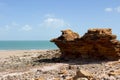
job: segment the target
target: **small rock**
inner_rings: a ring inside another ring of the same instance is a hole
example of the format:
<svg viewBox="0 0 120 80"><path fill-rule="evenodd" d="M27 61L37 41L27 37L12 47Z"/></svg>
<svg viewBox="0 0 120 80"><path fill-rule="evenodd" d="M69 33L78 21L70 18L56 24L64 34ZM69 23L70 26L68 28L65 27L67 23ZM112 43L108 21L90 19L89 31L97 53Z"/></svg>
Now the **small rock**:
<svg viewBox="0 0 120 80"><path fill-rule="evenodd" d="M42 78L36 78L32 80L45 80L45 78L41 77Z"/></svg>
<svg viewBox="0 0 120 80"><path fill-rule="evenodd" d="M73 80L73 77L66 77L66 79L64 80Z"/></svg>
<svg viewBox="0 0 120 80"><path fill-rule="evenodd" d="M113 76L110 76L110 80L115 80L117 79Z"/></svg>
<svg viewBox="0 0 120 80"><path fill-rule="evenodd" d="M55 78L52 80L60 80L60 78Z"/></svg>
<svg viewBox="0 0 120 80"><path fill-rule="evenodd" d="M89 80L86 78L79 78L76 80Z"/></svg>
<svg viewBox="0 0 120 80"><path fill-rule="evenodd" d="M116 71L112 71L107 74L109 75L120 75L120 69Z"/></svg>
<svg viewBox="0 0 120 80"><path fill-rule="evenodd" d="M77 70L76 72L76 76L75 74L74 80L78 80L77 79L82 77L86 78L90 78L89 79L93 77L93 75L87 71L80 69L82 70Z"/></svg>
<svg viewBox="0 0 120 80"><path fill-rule="evenodd" d="M68 74L68 71L66 70L62 70L57 74Z"/></svg>
<svg viewBox="0 0 120 80"><path fill-rule="evenodd" d="M38 78L32 79L35 80L45 80L45 78L43 77Z"/></svg>

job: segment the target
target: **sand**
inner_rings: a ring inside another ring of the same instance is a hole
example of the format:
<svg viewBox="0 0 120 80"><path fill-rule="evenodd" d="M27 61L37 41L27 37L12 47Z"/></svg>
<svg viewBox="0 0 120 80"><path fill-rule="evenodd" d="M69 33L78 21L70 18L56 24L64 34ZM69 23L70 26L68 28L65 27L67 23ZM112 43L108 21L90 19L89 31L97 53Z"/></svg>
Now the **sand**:
<svg viewBox="0 0 120 80"><path fill-rule="evenodd" d="M47 51L45 50L0 50L0 58L5 58L11 56L16 56L29 55L35 53L33 54L43 51Z"/></svg>
<svg viewBox="0 0 120 80"><path fill-rule="evenodd" d="M120 80L120 61L100 61L88 59L89 60L83 59L78 59L70 60L72 59L67 60L59 59L60 54L61 54L59 50L0 50L0 80L35 80L39 79L46 80L54 80L58 79L63 80L68 80L68 78L72 78L75 76L77 76L76 71L79 69L81 69L84 73L85 76L87 72L84 71L87 71L91 73L90 75L94 75L92 76L96 79L93 80ZM81 79L86 77L80 77Z"/></svg>

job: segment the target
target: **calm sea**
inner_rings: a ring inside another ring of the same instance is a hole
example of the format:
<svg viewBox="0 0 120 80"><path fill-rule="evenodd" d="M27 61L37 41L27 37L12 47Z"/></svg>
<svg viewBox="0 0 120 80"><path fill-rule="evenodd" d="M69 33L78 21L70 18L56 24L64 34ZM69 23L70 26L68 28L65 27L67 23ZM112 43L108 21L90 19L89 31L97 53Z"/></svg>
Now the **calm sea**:
<svg viewBox="0 0 120 80"><path fill-rule="evenodd" d="M52 43L49 41L0 41L0 50L26 50L39 49L57 49L57 46L53 43Z"/></svg>

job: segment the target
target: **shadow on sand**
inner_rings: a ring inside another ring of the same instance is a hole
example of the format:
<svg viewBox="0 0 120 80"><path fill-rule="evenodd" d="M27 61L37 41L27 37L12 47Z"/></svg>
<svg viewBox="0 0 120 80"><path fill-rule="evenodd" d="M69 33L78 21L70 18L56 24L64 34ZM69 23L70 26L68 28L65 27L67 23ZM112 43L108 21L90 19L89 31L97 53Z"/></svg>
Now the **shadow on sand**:
<svg viewBox="0 0 120 80"><path fill-rule="evenodd" d="M37 63L66 63L71 65L83 65L83 64L101 64L102 62L108 62L111 61L111 60L108 60L108 59L92 59L92 58L87 58L86 60L85 58L76 58L76 59L64 59L65 58L39 59L39 60L35 60L34 62L37 62ZM113 61L113 60L112 60Z"/></svg>

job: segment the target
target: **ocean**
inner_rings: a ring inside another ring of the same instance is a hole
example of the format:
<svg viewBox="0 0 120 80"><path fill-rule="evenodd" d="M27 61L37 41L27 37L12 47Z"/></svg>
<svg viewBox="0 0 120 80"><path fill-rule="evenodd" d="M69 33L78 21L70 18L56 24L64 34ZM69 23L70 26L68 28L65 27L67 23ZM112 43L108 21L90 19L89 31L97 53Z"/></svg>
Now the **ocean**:
<svg viewBox="0 0 120 80"><path fill-rule="evenodd" d="M56 45L53 43L49 41L0 41L0 50L34 50L35 48L35 50L39 49L43 50L44 49L58 49Z"/></svg>

